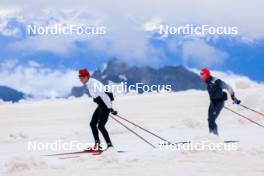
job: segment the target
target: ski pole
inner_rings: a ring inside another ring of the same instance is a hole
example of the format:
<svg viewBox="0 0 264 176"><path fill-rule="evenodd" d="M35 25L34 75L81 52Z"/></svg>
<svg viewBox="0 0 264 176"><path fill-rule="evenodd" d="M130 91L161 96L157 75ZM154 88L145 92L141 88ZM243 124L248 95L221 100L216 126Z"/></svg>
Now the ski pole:
<svg viewBox="0 0 264 176"><path fill-rule="evenodd" d="M264 128L264 125L261 124L243 115L225 106L224 107L224 108L240 116L241 117L242 117L255 124L263 128Z"/></svg>
<svg viewBox="0 0 264 176"><path fill-rule="evenodd" d="M146 143L151 146L151 147L156 148L154 145L141 136L127 126L111 115L109 116L113 119L128 130L141 139Z"/></svg>
<svg viewBox="0 0 264 176"><path fill-rule="evenodd" d="M173 143L156 134L146 129L141 126L140 126L133 122L128 120L128 119L125 118L120 116L121 115L116 115L116 116L125 121L135 126L148 133L166 142L169 144L171 144Z"/></svg>
<svg viewBox="0 0 264 176"><path fill-rule="evenodd" d="M251 110L251 111L261 115L264 116L264 113L259 112L244 105L240 104L238 104L246 109Z"/></svg>

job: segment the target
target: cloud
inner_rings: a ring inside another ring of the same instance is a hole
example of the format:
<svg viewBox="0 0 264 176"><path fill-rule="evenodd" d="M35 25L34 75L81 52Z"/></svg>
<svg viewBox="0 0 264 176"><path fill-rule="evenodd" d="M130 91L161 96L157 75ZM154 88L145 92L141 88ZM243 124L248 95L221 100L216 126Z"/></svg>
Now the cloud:
<svg viewBox="0 0 264 176"><path fill-rule="evenodd" d="M39 35L41 36L29 37L24 40L13 42L6 47L12 50L21 50L29 52L29 53L39 51L46 51L56 53L56 54L67 55L71 52L70 51L74 49L74 41L76 41L72 38L68 38L63 36L57 36L45 35L47 36Z"/></svg>
<svg viewBox="0 0 264 176"><path fill-rule="evenodd" d="M155 19L151 19L151 21L145 22L144 26L144 30L147 31L155 31L159 30L159 28L162 23L162 19L160 18L153 18Z"/></svg>
<svg viewBox="0 0 264 176"><path fill-rule="evenodd" d="M72 87L80 84L78 80L76 70L54 70L41 66L38 62L31 61L24 65L20 65L18 60L13 59L0 63L0 85L8 86L23 92L27 94L31 94L36 98L46 98L59 97L64 96L70 93Z"/></svg>
<svg viewBox="0 0 264 176"><path fill-rule="evenodd" d="M201 1L193 0L188 0L184 1L180 0L170 1L172 0L155 1L155 2L148 0L145 1L137 0L126 2L119 0L108 1L106 0L95 1L89 0L77 0L73 2L70 0L64 0L63 3L50 0L41 1L27 0L18 0L12 1L6 0L2 0L0 4L4 8L21 8L26 9L31 12L32 11L39 12L39 9L49 8L66 9L84 9L88 12L96 13L97 17L102 16L113 25L119 23L120 17L127 16L134 16L134 19L138 19L140 22L144 21L146 22L156 18L162 18L167 23L176 25L185 23L214 24L235 25L239 27L242 35L248 35L252 37L264 37L264 24L261 23L264 12L263 10L264 2L260 0L244 0L246 1L235 0L231 1L227 0L217 1L205 0Z"/></svg>
<svg viewBox="0 0 264 176"><path fill-rule="evenodd" d="M263 84L257 82L250 79L249 77L237 74L234 74L234 73L230 71L224 72L222 71L212 70L212 73L215 77L223 79L224 81L228 83L234 87L239 88L243 88L242 84L243 85L248 85L244 87L246 88L249 87L262 85L263 87Z"/></svg>
<svg viewBox="0 0 264 176"><path fill-rule="evenodd" d="M15 41L8 44L8 48L12 50L29 52L29 53L37 51L49 51L58 54L67 55L72 51L76 49L76 41L86 43L87 49L99 52L103 52L112 57L118 57L128 61L132 58L135 61L145 63L149 62L149 58L155 58L151 53L148 44L148 39L143 29L143 25L133 24L129 16L121 17L113 23L112 19L109 21L105 19L103 14L96 16L97 13L91 11L87 12L84 10L57 10L43 9L39 11L28 12L24 9L17 12L12 13L13 17L23 16L22 21L20 21L24 27L23 32L26 32L27 25L32 24L40 26L51 27L57 25L63 25L98 26L102 26L106 27L106 33L104 36L94 35L48 35L26 36L24 39ZM115 17L116 19L120 17Z"/></svg>
<svg viewBox="0 0 264 176"><path fill-rule="evenodd" d="M183 61L185 65L191 64L195 64L197 66L204 67L208 67L217 64L221 64L228 58L228 54L225 52L219 50L209 45L203 41L201 40L191 40L193 41L188 41L183 44L182 55Z"/></svg>
<svg viewBox="0 0 264 176"><path fill-rule="evenodd" d="M107 27L107 35L100 37L72 36L44 36L28 37L24 40L20 40L9 44L9 48L20 51L20 50L28 52L33 51L43 50L65 55L76 49L75 41L79 41L86 42L87 50L92 51L105 53L109 57L117 57L129 61L146 64L161 64L169 57L164 53L165 47L171 47L177 54L183 52L183 60L187 63L195 63L199 65L210 66L214 64L223 63L228 57L228 53L219 50L202 41L207 39L201 39L191 41L187 39L182 39L183 51L179 50L178 45L165 45L157 48L150 44L149 34L162 23L170 25L179 26L186 25L187 23L198 24L233 26L237 26L239 31L239 37L241 37L241 42L250 41L264 38L264 23L260 23L264 14L262 8L264 2L255 0L241 2L237 0L231 1L226 0L213 2L209 0L201 2L194 0L182 1L178 0L174 1L167 0L161 1L141 1L137 0L130 2L124 2L120 0L114 0L110 2L105 0L95 1L76 0L73 4L71 0L66 0L62 3L49 0L36 2L32 0L26 2L21 0L14 3L5 0L0 2L2 8L20 8L20 11L13 12L13 16L19 17L23 24L28 24L33 23L51 25L55 22L60 23L100 25ZM199 51L195 51L195 47L199 48ZM8 14L6 11L2 14ZM193 40L196 37L191 36ZM244 10L247 9L247 14Z"/></svg>
<svg viewBox="0 0 264 176"><path fill-rule="evenodd" d="M20 10L14 8L12 9L0 9L0 34L4 36L11 37L15 37L20 34L20 30L18 26L10 25L15 22L13 21L16 20L18 21L22 19L18 16L16 16L18 11Z"/></svg>

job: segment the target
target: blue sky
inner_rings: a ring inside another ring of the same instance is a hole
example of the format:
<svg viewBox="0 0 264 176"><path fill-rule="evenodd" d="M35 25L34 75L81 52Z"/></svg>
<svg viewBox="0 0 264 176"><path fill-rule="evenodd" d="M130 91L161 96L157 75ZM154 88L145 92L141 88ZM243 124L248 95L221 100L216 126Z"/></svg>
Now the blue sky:
<svg viewBox="0 0 264 176"><path fill-rule="evenodd" d="M157 55L149 53L150 57L156 56L154 63L151 59L142 62L134 56L128 56L124 59L119 53L111 53L99 51L89 47L89 42L79 41L75 41L74 45L74 49L72 49L66 54L45 50L35 50L31 48L21 49L15 49L7 47L7 46L20 41L24 42L28 36L24 36L18 39L10 37L0 36L1 58L2 61L10 60L15 58L19 60L20 64L25 64L30 61L34 61L48 68L61 69L70 68L76 70L83 67L87 67L92 70L93 70L99 67L110 59L114 57L125 60L131 64L135 64L141 66L161 67L165 65L184 65L193 68L202 68L203 66L207 66L212 69L223 71L231 71L235 73L247 76L256 81L264 81L263 73L264 63L263 55L264 57L264 40L259 40L256 42L244 42L236 38L222 37L212 41L206 41L203 39L194 39L194 41L213 47L228 54L227 58L222 62L217 62L208 65L199 59L196 60L195 56L187 56L190 57L194 57L193 60L185 62L183 58L183 47L185 46L180 45L174 48L176 51L170 49L170 43L172 42L177 43L178 41L173 36L166 39L161 39L153 37L148 39L148 44L151 49L160 51Z"/></svg>
<svg viewBox="0 0 264 176"><path fill-rule="evenodd" d="M29 0L27 4L20 0L15 3L4 1L0 3L0 52L1 68L0 73L1 83L16 88L22 87L24 91L30 92L32 86L41 90L41 85L30 84L27 88L21 79L19 84L11 83L24 76L13 75L13 81L2 78L8 74L13 74L10 70L16 70L18 74L27 76L27 82L31 82L32 77L27 74L32 73L38 74L43 81L50 84L43 73L47 73L49 79L53 80L52 75L59 74L73 76L75 71L80 68L87 67L92 71L114 57L118 58L132 64L143 66L161 67L165 65L183 65L187 67L199 69L206 66L212 69L246 76L253 80L260 82L264 81L263 73L264 63L264 26L262 22L264 15L262 8L264 4L262 1L228 1L214 2L206 0L199 4L196 0L182 1L137 1L123 3L123 1L117 0L109 2L102 0L98 2L77 0L73 5L71 1L66 0L61 3L49 0L36 2ZM107 35L90 37L84 36L54 36L50 35L42 36L27 36L26 31L27 24L48 25L56 24L73 24L105 26L107 30ZM188 24L234 26L238 28L239 34L234 36L222 35L212 35L200 36L190 35L186 36L176 35L164 36L157 34L156 27L162 24L179 26ZM78 80L71 78L71 84L78 84ZM42 83L45 88L50 87ZM65 88L65 92L71 85Z"/></svg>

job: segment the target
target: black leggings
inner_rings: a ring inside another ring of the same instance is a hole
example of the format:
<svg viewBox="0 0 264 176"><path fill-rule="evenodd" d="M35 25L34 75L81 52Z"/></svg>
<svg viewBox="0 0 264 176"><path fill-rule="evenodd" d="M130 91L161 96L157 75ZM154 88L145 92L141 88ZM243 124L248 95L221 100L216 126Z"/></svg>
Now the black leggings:
<svg viewBox="0 0 264 176"><path fill-rule="evenodd" d="M96 109L92 117L90 124L94 138L96 144L100 144L99 134L98 133L98 129L99 129L103 136L105 140L108 145L111 144L111 141L108 133L105 127L106 124L108 120L109 113L110 113L109 109L105 106L101 106L99 105Z"/></svg>
<svg viewBox="0 0 264 176"><path fill-rule="evenodd" d="M218 128L216 122L215 122L220 113L224 106L224 101L217 101L215 102L211 102L209 108L208 112L208 116L209 132L211 133L215 133L213 134L218 135Z"/></svg>

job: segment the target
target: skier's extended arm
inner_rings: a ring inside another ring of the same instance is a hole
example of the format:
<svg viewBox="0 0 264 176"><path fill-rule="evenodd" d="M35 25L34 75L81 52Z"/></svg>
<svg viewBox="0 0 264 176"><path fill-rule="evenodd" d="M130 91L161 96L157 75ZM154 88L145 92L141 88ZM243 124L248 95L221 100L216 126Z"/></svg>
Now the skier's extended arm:
<svg viewBox="0 0 264 176"><path fill-rule="evenodd" d="M106 94L104 91L104 88L102 83L92 78L90 78L88 82L87 87L91 96L92 96L92 98L96 99L100 97L104 103L107 107L109 109L113 108L112 107L112 104L110 99Z"/></svg>
<svg viewBox="0 0 264 176"><path fill-rule="evenodd" d="M232 99L235 104L240 104L241 101L236 98L235 93L232 87L223 81L222 82L222 88L227 90L229 93Z"/></svg>
<svg viewBox="0 0 264 176"><path fill-rule="evenodd" d="M117 115L119 113L113 109L111 100L109 96L104 92L104 88L102 83L100 81L90 78L89 83L88 81L87 87L91 96L92 97L93 97L95 101L100 98L104 103L113 115Z"/></svg>
<svg viewBox="0 0 264 176"><path fill-rule="evenodd" d="M227 90L229 93L231 97L235 97L235 93L232 87L223 81L222 82L222 88Z"/></svg>
<svg viewBox="0 0 264 176"><path fill-rule="evenodd" d="M117 115L119 113L117 111L112 108L112 103L108 95L104 92L100 92L99 95L102 99L103 101L106 105L110 111L113 115Z"/></svg>
<svg viewBox="0 0 264 176"><path fill-rule="evenodd" d="M99 92L99 95L107 107L108 109L112 109L112 103L110 99L106 93L104 92Z"/></svg>

